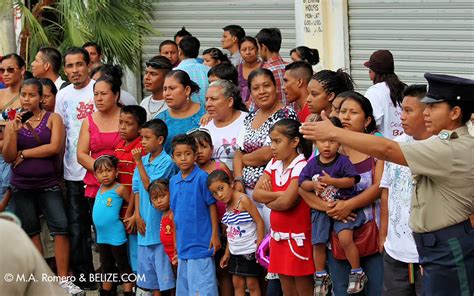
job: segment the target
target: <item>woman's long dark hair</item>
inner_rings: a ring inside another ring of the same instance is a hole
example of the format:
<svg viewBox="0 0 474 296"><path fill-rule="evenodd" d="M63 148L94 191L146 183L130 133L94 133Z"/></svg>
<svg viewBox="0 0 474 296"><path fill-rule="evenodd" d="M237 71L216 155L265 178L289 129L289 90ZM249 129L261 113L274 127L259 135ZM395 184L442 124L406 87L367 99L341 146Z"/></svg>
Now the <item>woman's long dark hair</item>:
<svg viewBox="0 0 474 296"><path fill-rule="evenodd" d="M366 97L361 94L357 92L351 91L348 91L338 94L338 97L344 98L343 99L340 104L341 108L344 102L348 100L352 100L357 103L362 109L364 113L364 116L367 120L370 116L371 120L369 124L365 129L365 133L371 134L377 131L375 118L373 114L373 109L370 102Z"/></svg>
<svg viewBox="0 0 474 296"><path fill-rule="evenodd" d="M269 133L276 129L282 134L290 140L294 138L299 138L299 146L298 144L299 153L302 153L307 160L311 156L312 152L312 143L304 138L302 134L300 133L299 129L301 125L299 121L292 119L282 119L278 121L270 128Z"/></svg>
<svg viewBox="0 0 474 296"><path fill-rule="evenodd" d="M395 73L387 74L380 74L373 72L375 73L374 84L382 82L385 82L390 91L390 96L393 106L397 107L398 106L402 107L401 106L403 99L403 92L407 85L401 81Z"/></svg>
<svg viewBox="0 0 474 296"><path fill-rule="evenodd" d="M324 89L328 94L334 93L335 97L339 95L339 93L347 91L354 91L354 83L352 77L346 72L342 69L338 69L337 71L327 70L323 70L316 73L311 78L319 82L320 82Z"/></svg>

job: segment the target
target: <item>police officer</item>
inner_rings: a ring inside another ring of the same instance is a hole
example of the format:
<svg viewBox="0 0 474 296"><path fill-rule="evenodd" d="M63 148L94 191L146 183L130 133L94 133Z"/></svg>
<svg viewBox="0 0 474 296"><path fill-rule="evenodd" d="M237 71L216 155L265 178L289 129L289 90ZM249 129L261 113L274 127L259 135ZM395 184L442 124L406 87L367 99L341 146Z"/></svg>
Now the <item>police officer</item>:
<svg viewBox="0 0 474 296"><path fill-rule="evenodd" d="M474 295L474 232L469 219L473 212L474 182L474 138L469 134L466 124L471 118L474 102L474 81L453 76L426 73L424 77L428 80L429 90L422 102L427 104L424 114L425 124L428 131L437 136L421 141L410 143L399 143L383 138L365 134L357 133L334 127L324 114L325 121L302 124L301 131L308 140L332 140L351 147L361 152L378 158L409 167L413 175L413 192L409 225L413 232L423 271L423 291L425 295Z"/></svg>

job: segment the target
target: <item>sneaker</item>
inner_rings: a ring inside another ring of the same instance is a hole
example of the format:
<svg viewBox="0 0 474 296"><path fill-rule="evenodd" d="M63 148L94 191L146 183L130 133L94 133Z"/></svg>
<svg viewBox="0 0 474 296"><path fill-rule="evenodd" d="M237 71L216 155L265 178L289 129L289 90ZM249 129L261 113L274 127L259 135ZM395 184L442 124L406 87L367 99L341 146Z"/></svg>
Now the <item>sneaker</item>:
<svg viewBox="0 0 474 296"><path fill-rule="evenodd" d="M349 276L349 282L347 292L349 294L353 294L361 292L364 288L364 285L367 283L368 279L365 273L361 272L362 273L351 273Z"/></svg>
<svg viewBox="0 0 474 296"><path fill-rule="evenodd" d="M314 276L315 284L313 294L315 296L323 296L327 295L329 291L329 287L331 283L331 279L329 275L330 274L327 274L323 276Z"/></svg>
<svg viewBox="0 0 474 296"><path fill-rule="evenodd" d="M85 295L82 289L80 288L71 281L65 280L67 281L63 281L59 282L59 284L68 294L73 295Z"/></svg>

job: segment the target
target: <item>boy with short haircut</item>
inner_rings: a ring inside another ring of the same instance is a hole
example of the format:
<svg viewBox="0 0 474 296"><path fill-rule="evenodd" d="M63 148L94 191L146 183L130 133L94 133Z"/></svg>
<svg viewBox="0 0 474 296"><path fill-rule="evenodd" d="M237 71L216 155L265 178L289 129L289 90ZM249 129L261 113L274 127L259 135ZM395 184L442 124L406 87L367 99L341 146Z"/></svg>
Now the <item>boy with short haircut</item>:
<svg viewBox="0 0 474 296"><path fill-rule="evenodd" d="M282 89L283 89L283 82L285 70L286 62L282 58L279 53L281 46L282 40L281 31L277 28L265 28L260 30L258 34L254 37L256 38L258 43L259 51L260 56L264 62L262 67L270 70L273 74L276 81L277 90L278 94L278 98L286 107L288 104L285 94Z"/></svg>
<svg viewBox="0 0 474 296"><path fill-rule="evenodd" d="M218 236L218 224L216 202L207 187L207 174L195 164L196 152L196 141L191 135L177 135L172 142L173 159L180 170L170 181L170 202L175 220L178 263L177 286L176 295L218 295L214 261L212 257L221 246Z"/></svg>
<svg viewBox="0 0 474 296"><path fill-rule="evenodd" d="M233 66L236 67L242 62L242 59L239 50L239 41L246 35L245 31L241 26L237 25L228 25L223 28L223 35L221 39L221 45L223 49L229 50L230 54L230 59Z"/></svg>
<svg viewBox="0 0 474 296"><path fill-rule="evenodd" d="M137 286L143 289L150 290L157 292L171 289L175 287L175 282L172 268L160 239L160 224L162 212L157 210L152 207L147 189L152 180L159 179L169 179L175 172L175 168L171 158L163 149L164 142L168 134L168 130L166 125L161 119L155 119L149 121L142 125L141 130L141 139L142 149L138 148L132 150L133 157L137 165L133 174L132 189L135 196L135 216L138 233L138 261L137 271L140 277L137 282ZM142 150L147 154L142 158Z"/></svg>
<svg viewBox="0 0 474 296"><path fill-rule="evenodd" d="M384 296L407 295L422 295L422 275L420 271L419 257L412 231L409 226L410 204L412 198L413 182L412 173L409 167L386 161L379 188L382 188L380 213L380 226L379 230L380 244L384 248L383 257L384 275L383 292ZM424 124L424 112L426 105L421 101L426 95L426 85L418 85L414 84L407 87L404 91L403 95L401 119L404 133L393 140L399 143L409 143L427 139L432 136Z"/></svg>
<svg viewBox="0 0 474 296"><path fill-rule="evenodd" d="M128 106L124 106L121 110L119 121L119 133L122 140L116 147L114 154L118 160L118 182L124 186L132 193L132 183L133 175L136 165L131 151L137 148L142 149L140 134L139 135L140 126L146 122L146 110L140 106L134 105ZM138 240L135 229L135 217L134 213L135 207L135 198L131 197L129 204L123 203L122 211L120 216L124 219L128 236L129 260L133 271L137 272L137 256Z"/></svg>

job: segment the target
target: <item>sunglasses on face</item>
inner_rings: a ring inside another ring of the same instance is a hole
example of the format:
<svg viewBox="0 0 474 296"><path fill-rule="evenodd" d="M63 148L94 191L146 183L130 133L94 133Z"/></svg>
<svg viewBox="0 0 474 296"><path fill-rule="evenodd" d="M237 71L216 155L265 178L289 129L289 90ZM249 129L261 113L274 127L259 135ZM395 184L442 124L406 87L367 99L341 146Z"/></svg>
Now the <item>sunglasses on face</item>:
<svg viewBox="0 0 474 296"><path fill-rule="evenodd" d="M13 74L14 73L16 69L20 69L19 68L15 68L11 67L9 68L0 68L0 74L5 74L3 73L7 72L11 74Z"/></svg>

